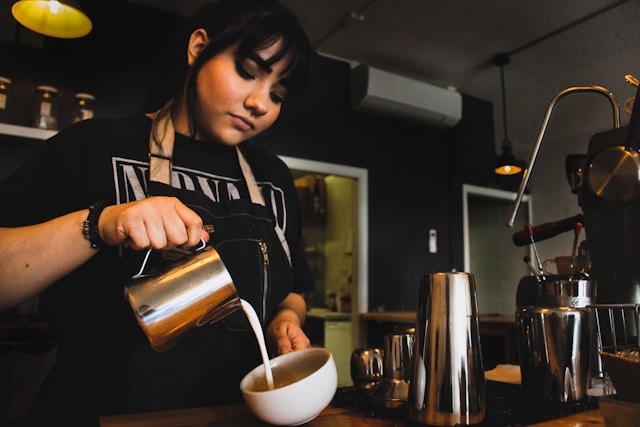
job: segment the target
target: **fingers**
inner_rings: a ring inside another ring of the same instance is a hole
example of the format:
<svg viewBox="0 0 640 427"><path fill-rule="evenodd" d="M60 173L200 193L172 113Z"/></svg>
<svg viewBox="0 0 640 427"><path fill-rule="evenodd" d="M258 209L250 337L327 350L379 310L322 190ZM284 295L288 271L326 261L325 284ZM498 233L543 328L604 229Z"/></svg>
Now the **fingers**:
<svg viewBox="0 0 640 427"><path fill-rule="evenodd" d="M309 348L311 347L311 343L307 336L303 333L299 336L297 336L293 338L291 342L292 345L292 349L295 351Z"/></svg>
<svg viewBox="0 0 640 427"><path fill-rule="evenodd" d="M279 347L280 354L288 352L306 349L311 347L311 343L309 339L303 333L287 339L287 343L283 343L283 345Z"/></svg>
<svg viewBox="0 0 640 427"><path fill-rule="evenodd" d="M279 355L312 347L311 346L311 342L299 326L294 323L288 322L283 322L278 325L269 328L270 342L272 343L272 347Z"/></svg>
<svg viewBox="0 0 640 427"><path fill-rule="evenodd" d="M125 243L134 249L161 249L179 247L193 247L199 244L201 238L208 242L208 234L204 237L201 218L192 210L175 198L171 197L153 197L143 200L107 207L99 219L99 231L106 244L116 245Z"/></svg>
<svg viewBox="0 0 640 427"><path fill-rule="evenodd" d="M171 229L173 238L169 240L178 246L189 247L193 247L198 245L204 234L207 234L205 242L208 242L208 233L204 233L202 220L198 214L177 200L176 211L180 220L170 223L175 227ZM180 221L182 224L183 228L180 227Z"/></svg>

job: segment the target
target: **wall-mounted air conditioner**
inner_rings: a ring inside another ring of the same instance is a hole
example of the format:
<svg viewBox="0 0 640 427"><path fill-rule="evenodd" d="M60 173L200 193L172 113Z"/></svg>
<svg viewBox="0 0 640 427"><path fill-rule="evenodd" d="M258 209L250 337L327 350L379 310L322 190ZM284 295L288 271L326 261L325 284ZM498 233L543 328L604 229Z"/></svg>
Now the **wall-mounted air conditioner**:
<svg viewBox="0 0 640 427"><path fill-rule="evenodd" d="M372 68L365 65L359 65L351 70L351 99L352 107L356 109L389 115L424 124L430 124L437 127L450 127L456 125L462 117L462 97L460 93L452 89L443 88L419 81Z"/></svg>

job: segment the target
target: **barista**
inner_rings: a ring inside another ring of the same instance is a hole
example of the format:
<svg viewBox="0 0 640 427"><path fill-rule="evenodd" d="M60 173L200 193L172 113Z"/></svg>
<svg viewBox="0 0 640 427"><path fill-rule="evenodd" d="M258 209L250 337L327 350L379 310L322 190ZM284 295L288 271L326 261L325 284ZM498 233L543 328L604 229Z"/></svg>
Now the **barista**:
<svg viewBox="0 0 640 427"><path fill-rule="evenodd" d="M91 119L80 122L56 134L30 160L0 185L3 207L0 218L0 309L11 308L39 294L42 312L59 342L57 361L44 382L31 413L38 415L102 415L193 407L239 402L239 380L261 361L257 341L241 311L207 327L165 352L155 352L150 346L122 293L124 284L138 268L147 249L153 249L155 265L167 262L161 255L171 248L193 248L202 239L217 248L235 283L240 297L250 302L260 317L272 355L308 348L311 344L302 329L306 308L302 294L313 287L304 253L297 195L290 171L278 157L264 150L253 140L277 120L284 100L301 89L309 72L312 48L294 16L274 0L222 0L205 6L196 14L177 55L164 64L181 66L171 80L163 73L163 87L178 87L174 94L153 93L157 106L145 115L115 119Z"/></svg>

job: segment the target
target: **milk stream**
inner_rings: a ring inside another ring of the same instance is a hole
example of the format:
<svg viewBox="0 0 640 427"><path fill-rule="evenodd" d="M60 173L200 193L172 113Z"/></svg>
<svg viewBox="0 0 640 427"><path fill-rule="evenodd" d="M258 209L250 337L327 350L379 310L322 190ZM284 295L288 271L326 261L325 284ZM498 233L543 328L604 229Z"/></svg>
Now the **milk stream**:
<svg viewBox="0 0 640 427"><path fill-rule="evenodd" d="M254 309L250 303L245 300L241 299L241 303L243 310L249 321L258 342L263 361L268 388L270 390L274 390L274 384L273 375L268 355L264 336L259 319Z"/></svg>

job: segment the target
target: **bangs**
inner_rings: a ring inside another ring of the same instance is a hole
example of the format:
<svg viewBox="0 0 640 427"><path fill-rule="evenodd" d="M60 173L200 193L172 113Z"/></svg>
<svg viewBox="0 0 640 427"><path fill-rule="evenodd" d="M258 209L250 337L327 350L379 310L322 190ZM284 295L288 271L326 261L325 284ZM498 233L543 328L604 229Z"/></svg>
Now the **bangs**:
<svg viewBox="0 0 640 427"><path fill-rule="evenodd" d="M311 65L312 52L306 36L297 26L289 25L273 15L264 15L251 27L247 31L242 38L238 50L238 54L243 57L248 57L252 54L279 43L280 45L276 52L270 58L265 58L265 62L270 66L280 61L285 61L285 65L281 74L282 83L291 94L299 93L305 85L309 77Z"/></svg>

